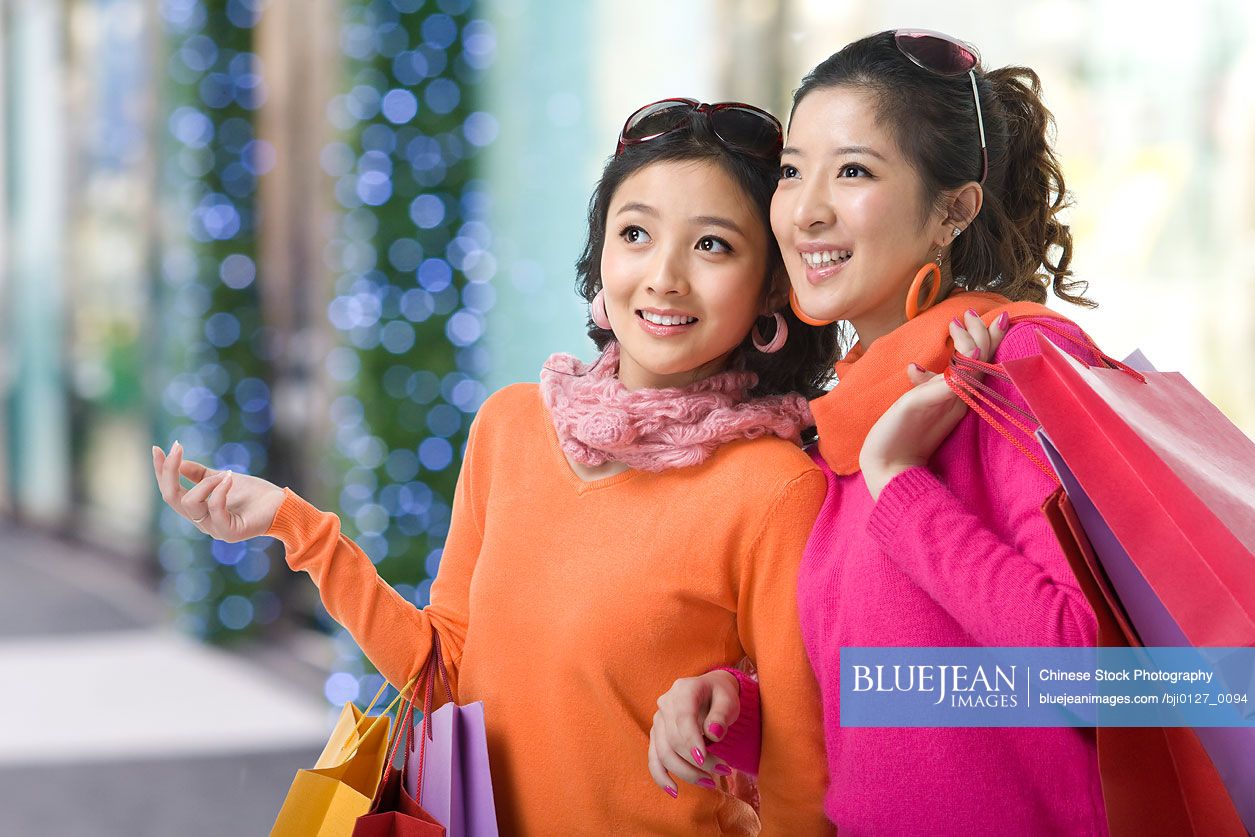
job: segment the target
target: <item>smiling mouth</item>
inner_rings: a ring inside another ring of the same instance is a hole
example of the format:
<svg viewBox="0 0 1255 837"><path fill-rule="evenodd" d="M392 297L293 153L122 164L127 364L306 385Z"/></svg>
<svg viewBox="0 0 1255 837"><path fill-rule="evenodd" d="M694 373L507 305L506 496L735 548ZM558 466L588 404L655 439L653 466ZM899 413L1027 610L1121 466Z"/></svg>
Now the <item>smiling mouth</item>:
<svg viewBox="0 0 1255 837"><path fill-rule="evenodd" d="M683 326L692 324L697 322L698 318L685 315L660 315L650 312L642 310L637 310L636 315L646 322L659 326Z"/></svg>
<svg viewBox="0 0 1255 837"><path fill-rule="evenodd" d="M848 261L853 255L852 251L837 249L806 253L798 253L807 266L818 269L835 264L842 264Z"/></svg>

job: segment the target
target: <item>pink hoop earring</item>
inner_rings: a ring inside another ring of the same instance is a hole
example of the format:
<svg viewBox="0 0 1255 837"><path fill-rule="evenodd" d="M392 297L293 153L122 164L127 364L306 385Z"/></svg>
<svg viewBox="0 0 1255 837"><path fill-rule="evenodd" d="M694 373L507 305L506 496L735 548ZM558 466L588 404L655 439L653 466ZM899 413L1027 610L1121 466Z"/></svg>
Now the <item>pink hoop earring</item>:
<svg viewBox="0 0 1255 837"><path fill-rule="evenodd" d="M611 324L607 314L604 296L604 288L597 292L590 305L590 315L593 322L597 327L606 330L612 330Z"/></svg>
<svg viewBox="0 0 1255 837"><path fill-rule="evenodd" d="M764 354L771 354L779 351L785 344L788 334L788 327L785 318L778 312L774 312L771 316L776 325L775 332L773 337L769 343L763 339L757 322L756 321L751 333L751 338L755 349Z"/></svg>

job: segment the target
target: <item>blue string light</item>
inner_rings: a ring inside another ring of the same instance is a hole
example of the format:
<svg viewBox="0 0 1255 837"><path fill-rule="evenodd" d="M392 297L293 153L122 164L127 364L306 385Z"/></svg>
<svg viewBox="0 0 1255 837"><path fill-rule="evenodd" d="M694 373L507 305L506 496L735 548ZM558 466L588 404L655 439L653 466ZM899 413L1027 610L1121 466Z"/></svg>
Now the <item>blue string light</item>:
<svg viewBox="0 0 1255 837"><path fill-rule="evenodd" d="M346 529L405 597L425 605L438 557L448 526L456 466L470 419L483 400L483 387L474 379L487 369L487 354L479 344L484 318L497 299L489 284L496 271L485 221L488 205L487 189L473 177L472 156L498 134L496 120L473 107L478 73L490 65L497 44L490 25L473 17L470 2L422 3L417 0L358 0L347 5L339 44L350 65L350 85L328 107L329 122L347 135L322 149L319 165L335 180L334 195L346 215L329 252L337 290L326 310L346 345L327 354L328 375L346 387L333 404L336 450L348 469L339 504ZM346 658L341 674L356 673L359 693L376 683L355 658Z"/></svg>
<svg viewBox="0 0 1255 837"><path fill-rule="evenodd" d="M274 167L275 148L256 138L253 121L266 96L261 64L253 49L253 30L262 12L262 0L162 0L160 8L170 52L171 110L166 121L166 193L172 196L171 215L185 218L184 241L172 241L162 258L162 297L171 327L165 336L176 370L161 393L165 446L176 437L181 441L188 457L243 473L263 473L267 467L268 434L274 422L269 387L264 381L269 346L260 318L256 281L257 178ZM272 572L263 544L230 544L208 541L172 511L164 508L158 524L163 538L157 552L168 577L161 590L178 609L180 625L195 633L218 639L249 632L257 623L274 621L282 612L278 596L264 589Z"/></svg>
<svg viewBox="0 0 1255 837"><path fill-rule="evenodd" d="M474 16L470 0L346 0L338 40L350 81L328 102L327 119L340 136L320 150L318 164L331 181L342 222L325 252L336 288L324 312L342 340L322 360L327 378L342 391L331 402L333 472L342 471L337 510L348 532L409 600L425 605L448 527L454 481L469 422L487 394L479 380L488 369L489 355L480 344L486 316L496 302L487 187L474 177L473 157L500 132L495 117L474 107L480 74L491 65L497 48L492 25ZM265 364L273 350L270 331L261 324L257 285L257 180L276 166L276 149L255 135L256 112L268 99L254 33L265 7L263 0L161 0L173 101L167 120L168 154L163 170L176 213L186 218L185 242L173 242L161 259L171 345L182 347L182 360L161 393L167 436L181 440L189 456L244 473L264 473L274 412ZM158 557L168 576L162 587L188 630L217 638L242 633L281 617L282 601L269 587L276 569L263 544L210 545L180 518L164 513ZM378 686L345 633L318 614L337 638L343 664L326 683L327 699L340 704Z"/></svg>

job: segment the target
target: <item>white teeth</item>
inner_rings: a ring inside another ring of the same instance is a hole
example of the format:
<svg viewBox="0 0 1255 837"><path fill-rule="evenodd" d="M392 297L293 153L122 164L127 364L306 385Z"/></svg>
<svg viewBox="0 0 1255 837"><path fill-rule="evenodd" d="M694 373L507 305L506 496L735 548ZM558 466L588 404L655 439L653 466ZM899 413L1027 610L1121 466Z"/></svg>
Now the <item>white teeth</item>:
<svg viewBox="0 0 1255 837"><path fill-rule="evenodd" d="M852 251L840 250L834 250L830 251L826 251L807 253L801 253L803 260L813 267L818 267L830 264L836 262L843 262L849 259L852 255Z"/></svg>
<svg viewBox="0 0 1255 837"><path fill-rule="evenodd" d="M667 326L688 324L696 321L697 318L679 315L659 315L646 311L642 311L641 316L648 321L655 324Z"/></svg>

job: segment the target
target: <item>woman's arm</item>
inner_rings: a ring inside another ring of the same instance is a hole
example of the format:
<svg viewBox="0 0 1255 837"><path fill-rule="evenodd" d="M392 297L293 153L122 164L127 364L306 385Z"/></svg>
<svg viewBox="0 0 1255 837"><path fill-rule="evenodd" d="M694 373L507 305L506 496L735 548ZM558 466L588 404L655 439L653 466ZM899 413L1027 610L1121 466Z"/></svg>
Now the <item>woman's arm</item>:
<svg viewBox="0 0 1255 837"><path fill-rule="evenodd" d="M464 461L455 490L450 526L429 606L420 610L384 581L367 555L341 531L340 520L335 514L318 510L287 488L284 499L267 534L284 542L287 562L293 570L307 572L318 588L323 603L329 614L350 632L368 658L394 686L402 686L421 670L431 648L431 629L438 631L452 690L457 695L457 673L467 629L469 586L482 541L482 519L474 488L475 434L478 418L471 428Z"/></svg>
<svg viewBox="0 0 1255 837"><path fill-rule="evenodd" d="M674 797L678 779L714 790L716 776L731 774L730 767L757 774L762 834L825 834L833 830L822 809L827 777L819 691L802 643L796 599L797 572L811 529L824 498L827 483L820 471L811 470L789 482L769 509L763 528L738 571L737 628L741 647L769 687L763 688L744 672L724 667L677 681L659 700L650 735L648 767L655 784Z"/></svg>
<svg viewBox="0 0 1255 837"><path fill-rule="evenodd" d="M761 739L758 779L763 834L829 834L833 828L823 812L827 775L819 688L807 659L800 630L796 591L801 558L826 492L825 478L819 470L810 470L787 484L768 513L764 527L741 570L737 623L741 645L758 672Z"/></svg>
<svg viewBox="0 0 1255 837"><path fill-rule="evenodd" d="M980 421L977 430L980 478L988 485L988 504L998 510L997 531L967 508L929 468L917 466L898 473L883 487L868 523L868 531L897 566L953 616L976 641L989 646L1072 646L1093 644L1097 632L1094 617L1040 508L1056 485L987 423ZM1036 324L1014 325L995 354L998 362L1039 353ZM1012 384L989 378L986 383L1004 398L1028 409ZM1070 341L1057 340L1065 350L1078 351Z"/></svg>

